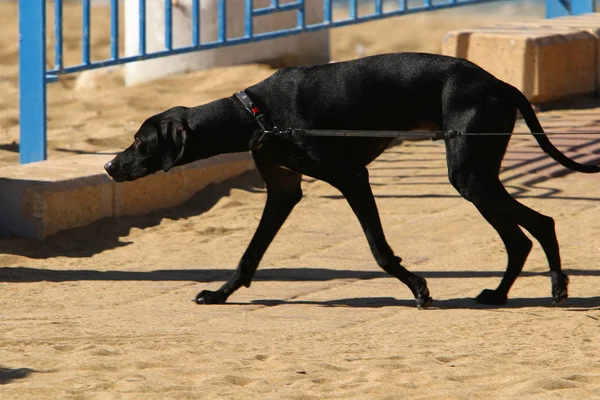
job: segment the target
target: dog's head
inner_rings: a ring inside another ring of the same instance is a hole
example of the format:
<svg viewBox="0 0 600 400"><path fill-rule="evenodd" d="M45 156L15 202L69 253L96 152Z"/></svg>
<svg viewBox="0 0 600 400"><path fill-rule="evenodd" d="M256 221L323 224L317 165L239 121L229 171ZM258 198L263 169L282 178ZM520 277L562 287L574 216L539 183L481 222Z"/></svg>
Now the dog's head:
<svg viewBox="0 0 600 400"><path fill-rule="evenodd" d="M191 131L181 113L171 110L151 117L144 122L134 136L134 142L127 148L106 164L104 168L111 178L117 182L130 181L152 174L162 169L166 172L182 161L187 141Z"/></svg>

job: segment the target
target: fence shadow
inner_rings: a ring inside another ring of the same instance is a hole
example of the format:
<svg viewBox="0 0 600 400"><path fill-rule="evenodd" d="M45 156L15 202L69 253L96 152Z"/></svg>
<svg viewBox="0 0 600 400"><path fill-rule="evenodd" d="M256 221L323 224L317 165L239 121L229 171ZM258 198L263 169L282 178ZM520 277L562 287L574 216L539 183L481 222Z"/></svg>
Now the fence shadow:
<svg viewBox="0 0 600 400"><path fill-rule="evenodd" d="M531 146L523 146L510 148L504 158L500 176L501 181L509 190L514 198L540 198L558 200L583 201L599 201L600 198L572 195L564 195L561 189L548 185L551 181L577 172L560 165L538 149L531 151L537 144L532 141ZM405 149L398 158L378 160L378 166L368 168L379 172L373 177L394 179L409 178L428 178L432 181L406 182L396 181L381 183L372 181L372 186L376 187L397 186L450 186L447 176L445 166L437 165L426 165L431 161L438 161L445 156L444 147L439 144L432 144L428 142L418 143L418 147L434 147L437 151L428 153L426 158L418 159L409 156L415 154ZM562 151L577 152L569 157L576 161L586 155L600 153L600 138L595 137L585 138L578 137L572 140L556 140L555 145ZM430 198L449 199L462 198L457 192L445 193L397 194L374 193L375 198L424 199ZM340 195L323 195L319 197L338 200L345 198ZM600 163L600 155L585 161L589 164L595 164ZM407 170L418 170L419 174L412 175ZM388 154L401 154L392 149ZM409 165L415 161L419 162L417 166ZM439 158L431 158L432 154L437 154ZM424 170L432 172L425 174L420 174ZM393 162L397 165L386 165ZM545 186L539 185L545 182Z"/></svg>
<svg viewBox="0 0 600 400"><path fill-rule="evenodd" d="M13 141L13 142L10 143L0 144L0 150L18 153L20 148L18 143L17 143Z"/></svg>
<svg viewBox="0 0 600 400"><path fill-rule="evenodd" d="M589 95L580 95L564 99L551 101L541 104L536 105L537 110L536 113L554 110L563 110L567 109L574 110L586 110L600 108L600 98L597 93ZM543 118L539 119L543 122Z"/></svg>
<svg viewBox="0 0 600 400"><path fill-rule="evenodd" d="M129 271L111 270L107 271L93 270L63 270L43 268L17 267L0 267L0 282L24 283L37 282L112 281L185 281L209 283L214 282L223 282L233 275L235 268L196 269L177 269L146 271ZM339 270L323 268L304 267L306 268L278 268L258 269L253 281L271 281L292 282L345 280L349 279L360 280L366 280L386 278L395 279L384 271ZM421 271L413 269L415 273L425 278L434 278L438 279L451 278L501 278L505 271L458 270L452 271ZM571 276L577 276L600 277L600 270L565 269L565 273ZM523 271L519 276L524 277L547 276L548 272L541 272Z"/></svg>
<svg viewBox="0 0 600 400"><path fill-rule="evenodd" d="M68 153L80 155L87 154L92 154L96 155L100 153L98 151L92 151L78 150L63 148L57 148L53 151ZM116 151L102 151L101 153L103 154L112 155L116 155L119 153Z"/></svg>
<svg viewBox="0 0 600 400"><path fill-rule="evenodd" d="M223 282L233 275L235 268L193 269L183 269L144 271L122 271L76 270L63 270L22 267L0 267L0 282L13 282L20 283L48 281L53 282L92 281L187 281L208 283L213 282ZM366 271L336 270L320 268L274 268L258 270L254 278L255 281L327 281L343 279L356 279L363 280L391 277L383 271Z"/></svg>
<svg viewBox="0 0 600 400"><path fill-rule="evenodd" d="M14 380L19 379L23 379L29 376L32 373L37 371L27 368L17 368L13 369L4 367L0 367L0 385L8 384Z"/></svg>

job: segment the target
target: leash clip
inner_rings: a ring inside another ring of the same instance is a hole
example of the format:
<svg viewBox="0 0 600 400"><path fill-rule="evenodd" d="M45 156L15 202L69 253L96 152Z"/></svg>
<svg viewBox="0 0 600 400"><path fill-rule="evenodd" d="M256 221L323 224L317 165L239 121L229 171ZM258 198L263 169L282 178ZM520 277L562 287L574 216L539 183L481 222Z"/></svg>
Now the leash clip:
<svg viewBox="0 0 600 400"><path fill-rule="evenodd" d="M461 136L461 133L453 130L449 130L444 133L444 138L447 139L452 139Z"/></svg>
<svg viewBox="0 0 600 400"><path fill-rule="evenodd" d="M268 139L278 135L291 132L291 129L286 130L282 130L277 127L278 126L273 126L270 130L266 130L262 129L260 135L258 139L252 142L252 147L251 145L252 150L260 148Z"/></svg>
<svg viewBox="0 0 600 400"><path fill-rule="evenodd" d="M442 140L448 140L456 138L463 135L459 132L457 132L453 130L448 130L450 131L436 131L434 132L434 136L431 141Z"/></svg>

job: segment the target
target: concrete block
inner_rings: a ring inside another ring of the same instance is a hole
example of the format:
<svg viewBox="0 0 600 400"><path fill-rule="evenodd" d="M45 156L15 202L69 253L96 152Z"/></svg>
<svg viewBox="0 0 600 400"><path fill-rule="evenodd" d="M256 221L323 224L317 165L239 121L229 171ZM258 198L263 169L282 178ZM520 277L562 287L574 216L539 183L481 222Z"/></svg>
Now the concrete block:
<svg viewBox="0 0 600 400"><path fill-rule="evenodd" d="M22 165L16 165L0 168L0 236L18 236L41 240L64 229L80 227L104 218L143 214L158 209L176 206L184 202L209 184L223 181L254 168L250 153L240 153L224 155L174 168L166 174L161 172L133 182L115 183L104 172L102 166L113 157L112 153L83 155Z"/></svg>
<svg viewBox="0 0 600 400"><path fill-rule="evenodd" d="M464 58L476 63L500 79L513 85L522 91L530 101L538 103L561 99L581 94L594 92L596 88L598 39L588 31L563 27L542 28L533 26L528 28L520 27L494 27L457 31L448 33L443 42L443 54Z"/></svg>
<svg viewBox="0 0 600 400"><path fill-rule="evenodd" d="M106 175L101 173L103 160L108 161L112 155L81 155L53 161L46 161L22 165L16 165L0 168L0 236L18 236L38 239L42 239L62 229L78 227L113 215L113 183Z"/></svg>
<svg viewBox="0 0 600 400"><path fill-rule="evenodd" d="M523 22L517 22L494 25L494 28L523 29L548 29L550 30L558 28L568 29L588 32L596 38L596 63L595 86L597 91L600 87L600 14L594 13L581 15L561 17L557 18Z"/></svg>
<svg viewBox="0 0 600 400"><path fill-rule="evenodd" d="M245 44L196 52L125 64L125 83L129 85L151 80L164 76L215 67L251 63L267 63L278 67L327 63L329 59L329 33L327 29L313 32ZM164 0L146 0L146 48L148 53L165 50ZM192 0L179 0L173 8L173 48L192 45ZM125 1L125 51L128 56L139 54L139 1ZM296 27L296 11L285 11L253 18L253 29L255 34ZM216 41L218 28L217 11L218 0L201 0L200 5L200 30L201 44ZM226 0L227 12L227 38L243 37L245 32L245 0ZM305 17L307 24L321 22L323 18L323 9L321 0L306 0ZM271 6L271 0L254 0L254 9Z"/></svg>

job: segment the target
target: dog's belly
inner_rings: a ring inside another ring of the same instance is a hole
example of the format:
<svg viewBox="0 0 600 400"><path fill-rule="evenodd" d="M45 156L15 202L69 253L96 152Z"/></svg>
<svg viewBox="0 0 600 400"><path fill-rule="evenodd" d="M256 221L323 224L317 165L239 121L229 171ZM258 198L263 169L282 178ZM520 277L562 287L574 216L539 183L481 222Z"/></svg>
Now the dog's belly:
<svg viewBox="0 0 600 400"><path fill-rule="evenodd" d="M428 120L418 120L414 122L414 123L408 131L420 131L433 132L441 130L441 127L436 123L432 121Z"/></svg>
<svg viewBox="0 0 600 400"><path fill-rule="evenodd" d="M368 165L383 153L394 139L393 134L388 137L357 137L295 136L282 138L266 145L261 153L280 167L320 179L328 171L341 170L357 170ZM440 129L437 123L426 120L416 120L405 123L400 126L380 128L376 130L402 131L436 131Z"/></svg>
<svg viewBox="0 0 600 400"><path fill-rule="evenodd" d="M385 151L392 138L360 138L338 137L309 137L295 142L293 146L272 147L264 149L261 153L281 167L287 169L320 179L325 174L329 171L342 170L356 170L369 164Z"/></svg>

